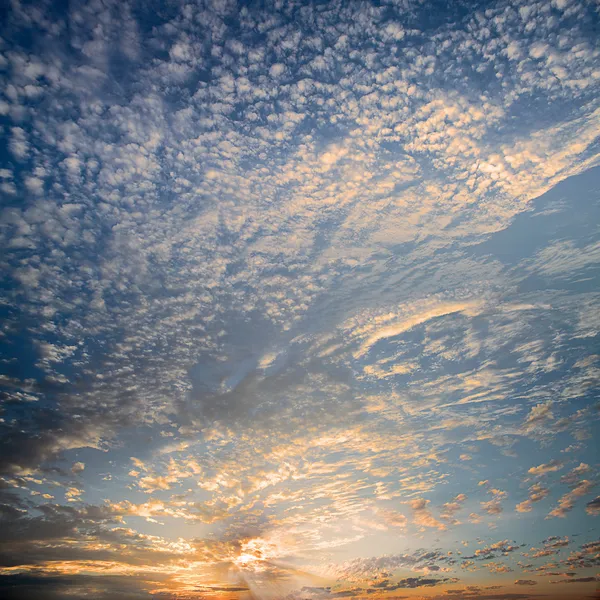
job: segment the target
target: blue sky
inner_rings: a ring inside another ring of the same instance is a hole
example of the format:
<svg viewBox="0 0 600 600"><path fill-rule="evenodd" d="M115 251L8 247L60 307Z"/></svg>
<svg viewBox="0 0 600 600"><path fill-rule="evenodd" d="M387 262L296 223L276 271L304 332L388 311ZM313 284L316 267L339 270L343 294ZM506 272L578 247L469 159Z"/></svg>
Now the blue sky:
<svg viewBox="0 0 600 600"><path fill-rule="evenodd" d="M0 596L11 598L119 598L315 600L334 598L593 598L599 579L598 414L599 332L600 51L597 46L598 6L581 0L466 2L386 1L278 2L24 2L14 0L3 9L0 31L0 234L2 274L0 449Z"/></svg>

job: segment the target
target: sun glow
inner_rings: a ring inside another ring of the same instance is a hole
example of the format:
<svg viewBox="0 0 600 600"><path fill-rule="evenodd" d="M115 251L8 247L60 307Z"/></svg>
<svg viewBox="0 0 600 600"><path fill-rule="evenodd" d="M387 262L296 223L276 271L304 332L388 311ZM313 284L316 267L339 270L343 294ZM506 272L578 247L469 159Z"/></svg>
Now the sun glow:
<svg viewBox="0 0 600 600"><path fill-rule="evenodd" d="M265 571L268 567L268 561L278 557L277 547L273 543L260 538L253 538L243 543L240 553L233 561L241 570L258 572Z"/></svg>

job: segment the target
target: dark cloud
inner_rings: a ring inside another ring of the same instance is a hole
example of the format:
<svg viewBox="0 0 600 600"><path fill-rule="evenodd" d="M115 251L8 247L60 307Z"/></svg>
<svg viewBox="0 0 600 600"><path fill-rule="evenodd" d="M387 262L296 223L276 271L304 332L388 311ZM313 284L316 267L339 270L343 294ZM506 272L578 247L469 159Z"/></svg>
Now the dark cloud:
<svg viewBox="0 0 600 600"><path fill-rule="evenodd" d="M589 577L569 578L558 580L551 580L550 583L553 584L576 583L585 583L600 582L600 577L591 576Z"/></svg>
<svg viewBox="0 0 600 600"><path fill-rule="evenodd" d="M82 598L89 597L90 590L94 590L94 598L100 600L109 600L113 598L122 598L126 600L150 599L154 596L149 592L158 582L165 581L164 577L157 576L137 577L125 577L103 576L100 580L98 577L81 575L57 576L50 574L13 574L11 575L0 575L0 595L7 600L27 600L33 598L44 600L63 600L74 596Z"/></svg>
<svg viewBox="0 0 600 600"><path fill-rule="evenodd" d="M600 496L594 499L586 504L586 512L591 515L600 515Z"/></svg>
<svg viewBox="0 0 600 600"><path fill-rule="evenodd" d="M237 592L248 591L249 589L248 587L232 586L202 586L198 588L200 591L204 590L209 591L213 591L218 592L216 591L231 592Z"/></svg>
<svg viewBox="0 0 600 600"><path fill-rule="evenodd" d="M105 561L112 560L114 553L125 546L128 550L119 552L119 560L125 564L138 565L157 560L167 563L177 559L172 553L155 549L146 537L122 526L120 514L112 508L105 506L84 505L78 507L47 504L38 506L35 510L41 512L40 516L30 516L22 511L0 519L0 566L13 567L27 565L41 565L51 561L72 561L76 560Z"/></svg>
<svg viewBox="0 0 600 600"><path fill-rule="evenodd" d="M443 579L439 579L422 577L411 577L397 581L390 589L412 588L427 587L433 587L447 582L450 580L447 578Z"/></svg>

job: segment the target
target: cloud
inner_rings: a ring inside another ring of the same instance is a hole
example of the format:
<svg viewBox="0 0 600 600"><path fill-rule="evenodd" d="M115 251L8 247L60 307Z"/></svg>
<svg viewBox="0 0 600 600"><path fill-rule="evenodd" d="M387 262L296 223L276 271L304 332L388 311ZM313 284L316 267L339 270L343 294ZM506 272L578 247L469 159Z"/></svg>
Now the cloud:
<svg viewBox="0 0 600 600"><path fill-rule="evenodd" d="M465 494L458 494L449 502L444 504L442 508L441 518L449 521L455 524L458 523L454 517L456 513L462 509L467 497Z"/></svg>
<svg viewBox="0 0 600 600"><path fill-rule="evenodd" d="M77 474L83 472L85 468L85 463L79 461L72 464L71 470L73 474Z"/></svg>
<svg viewBox="0 0 600 600"><path fill-rule="evenodd" d="M549 463L543 464L536 467L531 467L528 471L528 473L534 476L541 476L553 472L557 471L563 468L564 463L553 458Z"/></svg>
<svg viewBox="0 0 600 600"><path fill-rule="evenodd" d="M375 323L370 327L376 327L375 331L368 333L366 338L359 349L355 354L355 358L360 358L369 352L370 349L378 342L385 339L398 336L414 327L433 319L460 312L476 312L479 307L479 303L475 302L470 302L466 303L452 303L435 306L424 312L415 314L406 319L394 322L393 316L388 315L375 319ZM379 326L379 322L389 323L383 326Z"/></svg>
<svg viewBox="0 0 600 600"><path fill-rule="evenodd" d="M363 582L375 579L383 576L387 573L403 568L418 571L422 571L427 569L434 570L438 562L443 562L446 558L440 552L434 551L419 550L409 554L386 555L368 558L357 558L337 564L329 564L322 572L323 576L334 577L340 580L354 582Z"/></svg>
<svg viewBox="0 0 600 600"><path fill-rule="evenodd" d="M563 495L558 501L558 506L551 511L546 518L558 517L563 518L573 509L576 499L586 495L593 489L594 483L588 480L584 479L574 485L571 491Z"/></svg>
<svg viewBox="0 0 600 600"><path fill-rule="evenodd" d="M553 418L552 407L552 403L547 403L543 404L539 404L533 407L530 412L525 421L525 426L527 429L535 427L544 422Z"/></svg>
<svg viewBox="0 0 600 600"><path fill-rule="evenodd" d="M600 581L600 578L592 576L590 577L569 578L560 580L551 580L550 582L551 584L578 583L589 583L596 582Z"/></svg>
<svg viewBox="0 0 600 600"><path fill-rule="evenodd" d="M419 526L431 528L435 528L442 531L448 528L446 524L436 519L427 507L430 502L431 501L420 498L410 501L410 506L413 511L413 522Z"/></svg>
<svg viewBox="0 0 600 600"><path fill-rule="evenodd" d="M482 559L488 559L493 558L498 555L506 555L519 549L519 547L509 540L503 540L476 550L473 556Z"/></svg>
<svg viewBox="0 0 600 600"><path fill-rule="evenodd" d="M560 480L561 483L571 485L577 483L581 476L591 471L589 465L585 463L580 463L577 467L573 468L568 474L561 477Z"/></svg>
<svg viewBox="0 0 600 600"><path fill-rule="evenodd" d="M536 483L529 488L528 499L516 505L515 510L522 513L527 512L531 512L533 504L538 502L542 500L547 497L549 493L549 489L540 484Z"/></svg>
<svg viewBox="0 0 600 600"><path fill-rule="evenodd" d="M519 579L514 582L515 585L526 586L533 586L537 585L538 582L533 580Z"/></svg>
<svg viewBox="0 0 600 600"><path fill-rule="evenodd" d="M487 514L492 515L497 515L502 513L503 509L501 505L502 500L503 500L508 496L507 492L493 488L487 491L492 496L492 500L480 503L481 507Z"/></svg>
<svg viewBox="0 0 600 600"><path fill-rule="evenodd" d="M424 578L422 577L412 577L400 580L388 588L389 590L395 589L399 589L408 588L412 589L422 587L431 587L445 583L447 579Z"/></svg>
<svg viewBox="0 0 600 600"><path fill-rule="evenodd" d="M60 453L71 448L81 448L85 447L100 448L103 439L109 439L113 433L110 422L113 418L103 415L93 414L89 411L82 410L90 415L89 421L84 422L80 419L75 419L51 410L31 415L29 422L29 432L17 428L6 423L1 423L2 438L0 445L2 449L0 463L0 472L9 473L29 472L38 468L42 463L55 457Z"/></svg>
<svg viewBox="0 0 600 600"><path fill-rule="evenodd" d="M600 514L600 497L598 497L593 500L587 503L586 506L586 512L591 515L596 515Z"/></svg>
<svg viewBox="0 0 600 600"><path fill-rule="evenodd" d="M57 575L51 572L42 571L35 574L12 574L0 576L0 588L6 596L12 600L19 600L34 596L43 600L57 600L71 591L84 594L94 583L97 577L79 574ZM127 600L133 600L137 598L151 598L150 590L166 580L165 576L155 575L146 575L144 576L114 576L103 579L103 588L98 593L97 597L101 600L108 600L116 595Z"/></svg>

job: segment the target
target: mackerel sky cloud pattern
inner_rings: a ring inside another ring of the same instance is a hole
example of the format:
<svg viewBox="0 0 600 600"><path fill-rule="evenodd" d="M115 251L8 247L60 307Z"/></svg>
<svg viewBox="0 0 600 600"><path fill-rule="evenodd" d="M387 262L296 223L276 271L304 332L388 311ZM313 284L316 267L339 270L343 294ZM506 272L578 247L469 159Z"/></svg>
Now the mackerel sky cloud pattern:
<svg viewBox="0 0 600 600"><path fill-rule="evenodd" d="M598 465L600 354L600 94L599 5L585 0L495 1L380 0L376 1L97 0L64 2L10 0L0 12L0 258L2 269L0 411L0 598L16 599L320 600L338 598L594 599L600 580Z"/></svg>

